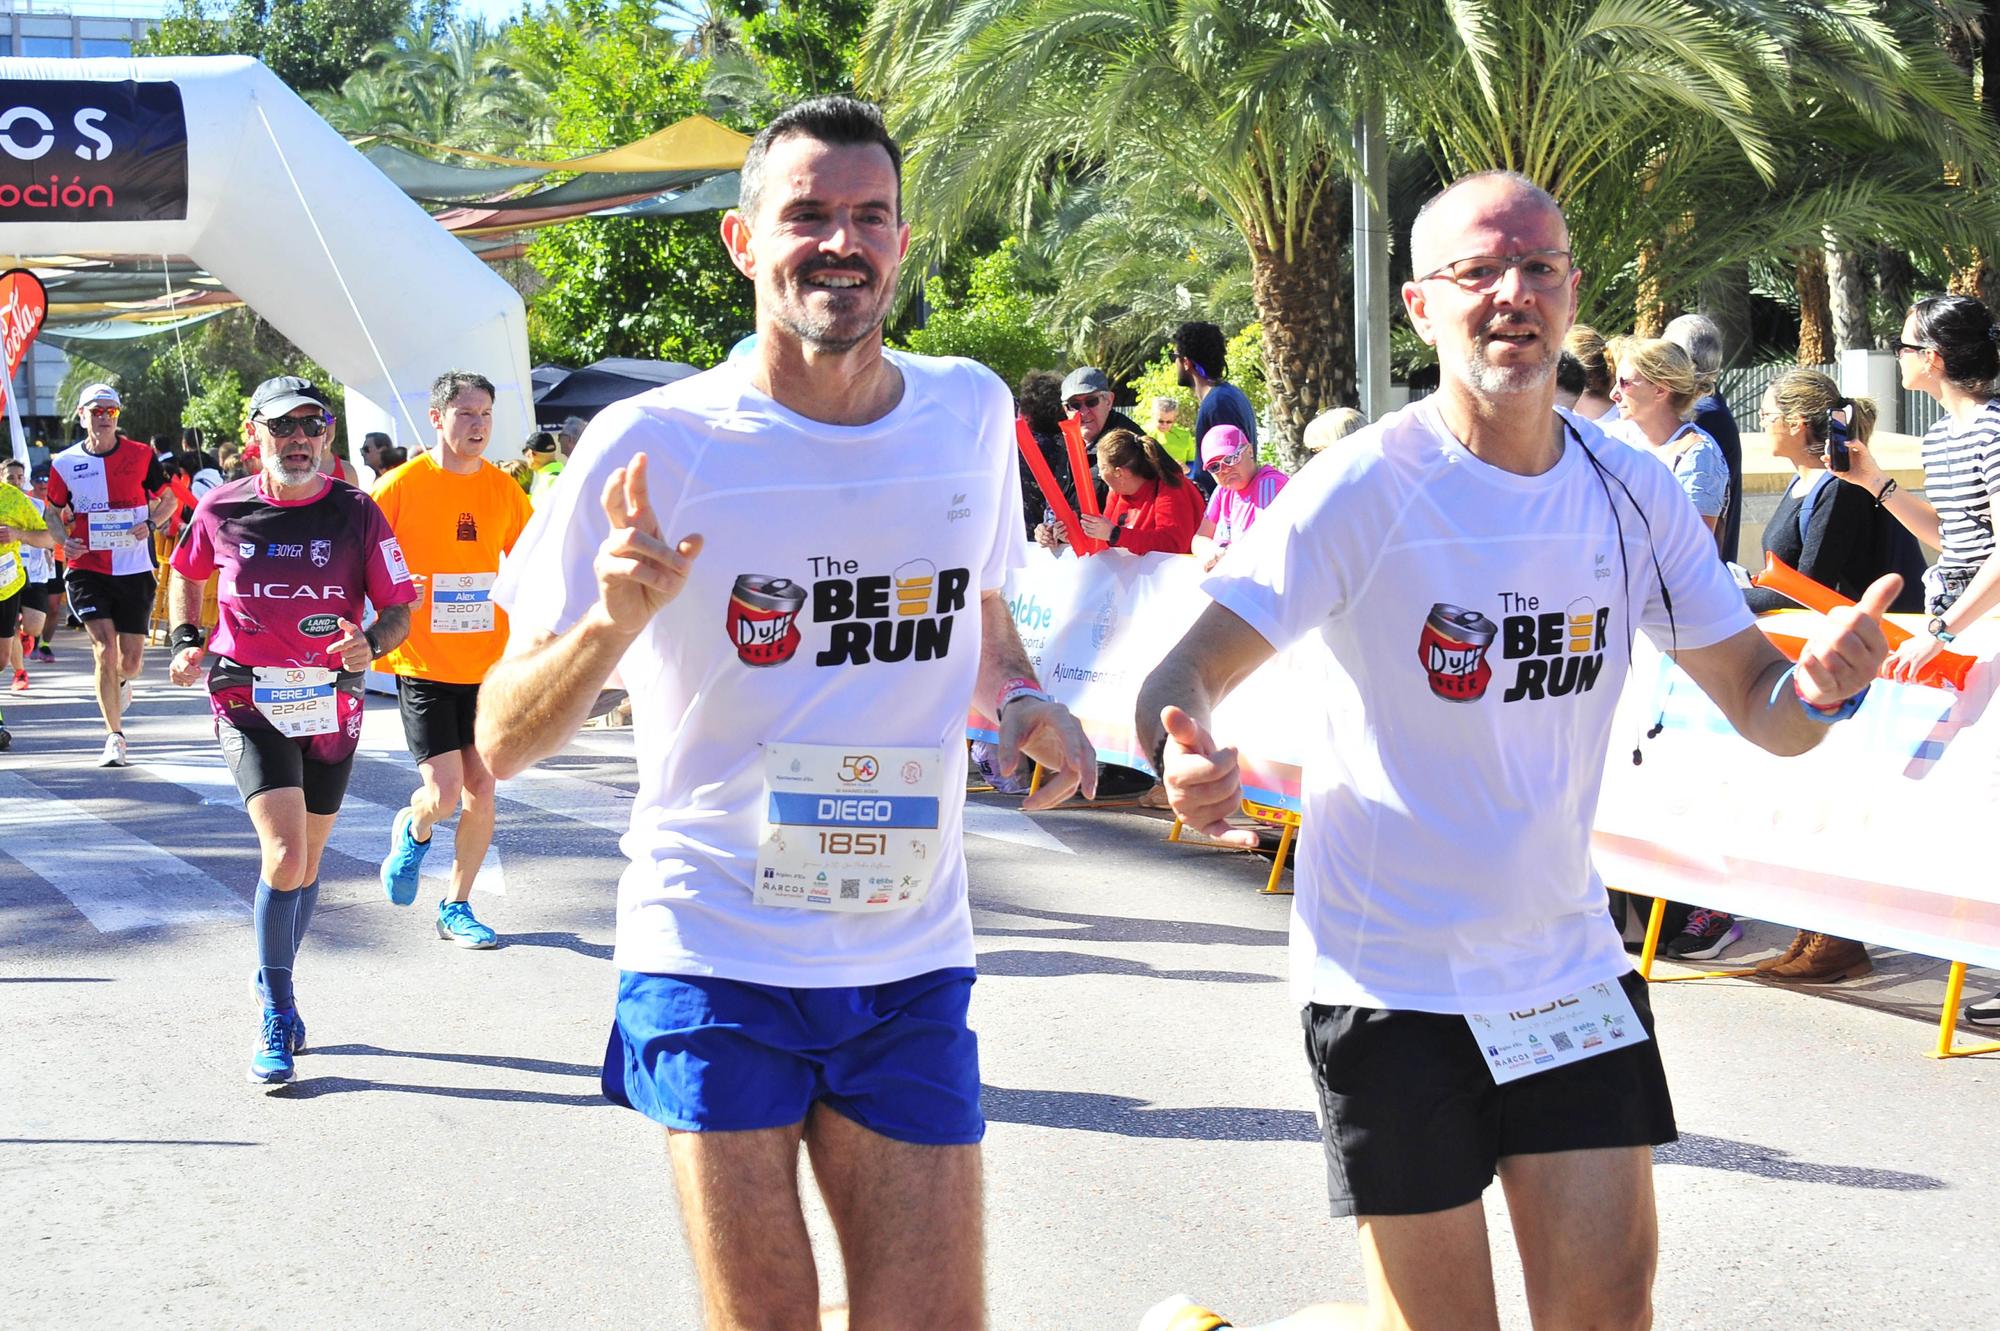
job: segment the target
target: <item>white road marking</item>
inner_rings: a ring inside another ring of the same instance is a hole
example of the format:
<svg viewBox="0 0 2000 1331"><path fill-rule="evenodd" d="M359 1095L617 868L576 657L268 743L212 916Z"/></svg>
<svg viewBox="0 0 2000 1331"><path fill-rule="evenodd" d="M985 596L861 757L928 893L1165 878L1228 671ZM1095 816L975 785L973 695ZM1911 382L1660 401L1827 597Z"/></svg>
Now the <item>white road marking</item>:
<svg viewBox="0 0 2000 1331"><path fill-rule="evenodd" d="M87 810L80 801L66 800L19 776L0 773L0 827L5 827L5 851L64 895L101 934L243 916L250 910L246 901L202 870Z"/></svg>
<svg viewBox="0 0 2000 1331"><path fill-rule="evenodd" d="M364 863L379 864L387 852L391 825L397 811L350 794L344 801L329 838L329 848ZM135 762L134 768L202 795L204 804L227 805L241 810L243 803L225 766L220 760L187 762ZM505 895L507 889L498 846L490 846L473 884L474 891ZM422 877L447 882L452 862L448 824L422 867Z"/></svg>
<svg viewBox="0 0 2000 1331"><path fill-rule="evenodd" d="M965 834L1024 845L1031 848L1073 855L1074 851L1020 810L968 801L965 807Z"/></svg>

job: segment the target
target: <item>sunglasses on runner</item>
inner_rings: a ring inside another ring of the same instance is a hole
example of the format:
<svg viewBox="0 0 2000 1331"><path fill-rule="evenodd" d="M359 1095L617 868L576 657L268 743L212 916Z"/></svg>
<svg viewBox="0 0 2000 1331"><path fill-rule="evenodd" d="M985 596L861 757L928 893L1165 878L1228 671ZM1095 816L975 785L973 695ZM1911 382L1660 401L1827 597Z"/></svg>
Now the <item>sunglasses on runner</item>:
<svg viewBox="0 0 2000 1331"><path fill-rule="evenodd" d="M114 406L91 407L90 414L93 418L106 417L116 419L121 413L121 408Z"/></svg>
<svg viewBox="0 0 2000 1331"><path fill-rule="evenodd" d="M1066 400L1063 405L1069 412L1074 413L1097 407L1104 399L1104 393L1091 393L1082 395Z"/></svg>
<svg viewBox="0 0 2000 1331"><path fill-rule="evenodd" d="M321 414L303 417L286 416L273 419L265 419L258 421L275 439L287 439L297 432L302 432L307 438L317 438L325 434L332 426L332 418Z"/></svg>

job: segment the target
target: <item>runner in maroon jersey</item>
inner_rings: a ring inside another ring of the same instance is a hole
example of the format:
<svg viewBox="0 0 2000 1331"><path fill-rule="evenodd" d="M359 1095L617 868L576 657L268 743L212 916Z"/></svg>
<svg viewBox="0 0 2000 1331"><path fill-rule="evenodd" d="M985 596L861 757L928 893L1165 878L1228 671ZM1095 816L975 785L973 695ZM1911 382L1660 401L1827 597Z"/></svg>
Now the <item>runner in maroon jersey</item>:
<svg viewBox="0 0 2000 1331"><path fill-rule="evenodd" d="M262 863L254 910L259 956L256 987L263 1011L260 1044L249 1071L250 1081L270 1086L290 1081L305 1032L293 997L292 966L316 902L318 865L346 789L362 724L363 673L372 659L394 649L406 635L416 589L389 523L367 494L316 469L334 421L325 393L302 378L267 380L253 393L248 431L267 462L261 473L216 487L203 497L174 556L172 682L187 687L198 680L204 655L214 653L208 681L219 741L258 835ZM204 583L218 569L220 621L211 645L198 625ZM359 628L365 601L374 602L378 617L366 632Z"/></svg>
<svg viewBox="0 0 2000 1331"><path fill-rule="evenodd" d="M96 695L108 734L99 766L127 766L127 747L121 726L134 681L143 672L143 649L156 593L151 527L169 517L176 503L159 460L148 446L118 433L121 402L116 390L101 382L84 388L76 412L86 434L84 440L51 458L47 488L48 504L57 510L64 529L68 600L93 643Z"/></svg>

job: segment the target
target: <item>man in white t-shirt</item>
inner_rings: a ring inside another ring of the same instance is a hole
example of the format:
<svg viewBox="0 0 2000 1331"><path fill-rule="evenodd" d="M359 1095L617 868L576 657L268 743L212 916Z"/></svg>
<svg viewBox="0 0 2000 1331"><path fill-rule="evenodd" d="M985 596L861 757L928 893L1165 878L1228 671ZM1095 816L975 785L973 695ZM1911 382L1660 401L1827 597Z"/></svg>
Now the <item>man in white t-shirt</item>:
<svg viewBox="0 0 2000 1331"><path fill-rule="evenodd" d="M1441 390L1308 462L1204 586L1215 602L1142 688L1137 715L1177 813L1193 827L1223 835L1240 795L1236 755L1208 731L1215 703L1276 650L1315 634L1329 651L1329 681L1304 774L1305 810L1292 923L1294 983L1321 1102L1334 1213L1357 1217L1370 1303L1366 1324L1470 1331L1498 1326L1481 1195L1497 1172L1506 1190L1536 1326L1647 1327L1657 1249L1650 1148L1676 1134L1646 995L1608 919L1588 849L1595 804L1635 629L1670 651L1745 737L1777 754L1807 751L1856 706L1887 651L1877 618L1897 590L1892 576L1824 625L1793 668L1754 626L1708 537L1666 467L1553 406L1555 366L1579 284L1563 216L1548 194L1518 175L1485 172L1458 182L1428 203L1412 231L1413 280L1402 291L1416 331L1439 350ZM1145 1326L1200 1331L1227 1323L1183 1299L1152 1312ZM1357 1311L1325 1305L1284 1321L1285 1330L1354 1325Z"/></svg>
<svg viewBox="0 0 2000 1331"><path fill-rule="evenodd" d="M1000 588L1022 553L1011 394L993 374L968 361L884 353L880 335L909 233L900 219L899 154L873 107L840 97L794 105L755 138L722 237L758 297L755 353L607 408L590 423L563 480L518 541L493 592L513 621L509 655L486 677L477 746L500 778L562 747L615 665L631 695L641 774L617 905L620 992L603 1074L606 1095L663 1123L710 1326L818 1327L819 1290L796 1182L802 1140L840 1238L853 1326L875 1328L981 1327L980 1078L967 1012L974 958L962 841L967 706L997 711L1003 770L1029 755L1052 773L1029 807L1046 807L1095 782L1095 754L1074 720L1036 687Z"/></svg>

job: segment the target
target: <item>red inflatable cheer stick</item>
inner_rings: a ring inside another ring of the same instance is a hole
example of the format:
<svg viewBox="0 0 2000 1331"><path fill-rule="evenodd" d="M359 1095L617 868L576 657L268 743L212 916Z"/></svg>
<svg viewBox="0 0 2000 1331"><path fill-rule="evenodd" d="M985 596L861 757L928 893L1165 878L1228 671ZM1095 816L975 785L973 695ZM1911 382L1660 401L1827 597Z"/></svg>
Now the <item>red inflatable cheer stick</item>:
<svg viewBox="0 0 2000 1331"><path fill-rule="evenodd" d="M1095 552L1098 546L1083 532L1076 513L1071 507L1024 419L1017 418L1017 444L1023 458L1041 489L1048 505L1067 534L1073 551L1080 557Z"/></svg>
<svg viewBox="0 0 2000 1331"><path fill-rule="evenodd" d="M1768 551L1764 570L1752 577L1753 584L1780 594L1809 609L1825 614L1837 607L1854 605L1854 601L1805 576ZM1916 682L1923 684L1948 684L1962 691L1974 659L1959 653L1940 651L1917 673ZM1885 638L1892 650L1914 635L1887 619L1881 622Z"/></svg>

